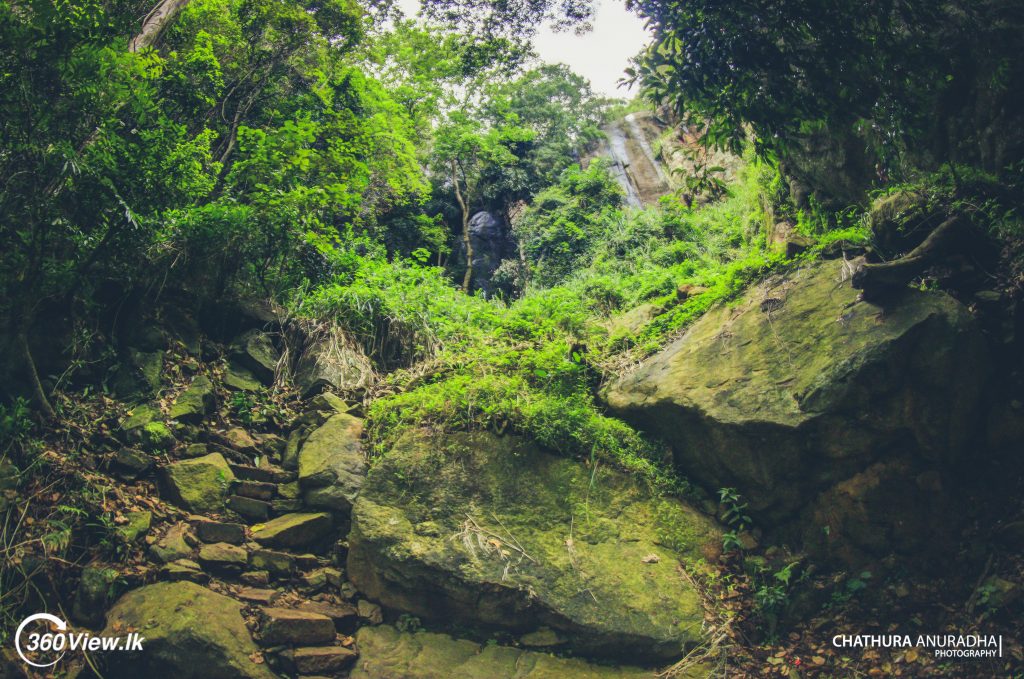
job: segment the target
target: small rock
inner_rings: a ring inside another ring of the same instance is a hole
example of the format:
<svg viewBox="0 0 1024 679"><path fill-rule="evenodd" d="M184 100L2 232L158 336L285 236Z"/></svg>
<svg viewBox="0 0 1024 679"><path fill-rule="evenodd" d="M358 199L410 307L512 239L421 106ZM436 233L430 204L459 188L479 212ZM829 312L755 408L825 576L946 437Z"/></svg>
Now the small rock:
<svg viewBox="0 0 1024 679"><path fill-rule="evenodd" d="M307 647L294 649L290 655L290 659L295 669L299 674L306 675L317 673L329 675L341 672L353 664L358 655L355 651L341 646L327 646L325 647Z"/></svg>
<svg viewBox="0 0 1024 679"><path fill-rule="evenodd" d="M174 402L168 413L169 418L187 422L199 422L215 407L215 396L213 384L204 374L195 377L189 387L182 392Z"/></svg>
<svg viewBox="0 0 1024 679"><path fill-rule="evenodd" d="M244 544L246 537L245 527L241 524L204 520L196 523L196 532L199 539L205 543L215 543L222 542L237 545Z"/></svg>
<svg viewBox="0 0 1024 679"><path fill-rule="evenodd" d="M309 428L305 427L300 427L292 431L289 435L282 456L281 464L285 469L292 470L296 470L298 466L298 457L299 451L309 432Z"/></svg>
<svg viewBox="0 0 1024 679"><path fill-rule="evenodd" d="M310 545L325 537L331 530L333 522L330 514L322 512L320 513L303 513L287 514L272 520L262 525L253 528L253 536L254 540L264 546L298 548Z"/></svg>
<svg viewBox="0 0 1024 679"><path fill-rule="evenodd" d="M164 565L161 569L161 577L172 582L184 581L188 581L200 584L204 584L210 580L210 575L202 571L198 563L188 559L180 559Z"/></svg>
<svg viewBox="0 0 1024 679"><path fill-rule="evenodd" d="M234 474L238 479L282 484L295 481L297 477L295 473L271 467L258 467L247 465L241 465L231 464L231 468Z"/></svg>
<svg viewBox="0 0 1024 679"><path fill-rule="evenodd" d="M345 603L335 604L317 601L306 601L297 606L301 610L327 616L333 620L337 631L345 633L353 633L357 626L359 617L357 609L352 605Z"/></svg>
<svg viewBox="0 0 1024 679"><path fill-rule="evenodd" d="M175 437L165 423L160 421L152 421L143 426L139 432L139 441L143 448L147 450L157 450L164 451L169 450L175 445L176 441Z"/></svg>
<svg viewBox="0 0 1024 679"><path fill-rule="evenodd" d="M273 499L277 492L277 485L272 483L255 481L249 481L244 480L236 482L233 486L233 490L234 494L254 499L269 501Z"/></svg>
<svg viewBox="0 0 1024 679"><path fill-rule="evenodd" d="M186 458L195 458L207 455L209 452L207 445L203 443L192 443L187 446L182 453L182 456Z"/></svg>
<svg viewBox="0 0 1024 679"><path fill-rule="evenodd" d="M288 577L295 571L295 561L293 556L289 554L272 550L260 549L252 552L250 556L250 565L255 569L260 569L268 571L274 575L280 577Z"/></svg>
<svg viewBox="0 0 1024 679"><path fill-rule="evenodd" d="M171 527L162 538L150 547L149 552L150 558L157 562L166 563L189 557L192 551L192 547L187 540L187 526L182 522Z"/></svg>
<svg viewBox="0 0 1024 679"><path fill-rule="evenodd" d="M160 417L160 411L158 407L152 404L143 404L137 406L130 411L128 415L121 423L121 429L126 432L130 433L140 429L146 425Z"/></svg>
<svg viewBox="0 0 1024 679"><path fill-rule="evenodd" d="M248 602L258 604L262 606L268 606L274 602L280 595L280 591L273 589L264 589L251 587L247 587L237 591L237 597L242 600Z"/></svg>
<svg viewBox="0 0 1024 679"><path fill-rule="evenodd" d="M128 448L123 448L115 454L115 456L111 462L111 467L115 474L126 481L133 481L142 476L154 466L154 459L147 454L140 451Z"/></svg>
<svg viewBox="0 0 1024 679"><path fill-rule="evenodd" d="M329 392L323 392L311 399L307 410L332 414L346 412L350 409L348 404L341 398L334 394Z"/></svg>
<svg viewBox="0 0 1024 679"><path fill-rule="evenodd" d="M994 611L1004 608L1017 601L1021 595L1021 587L1017 584L997 576L991 576L985 580L980 589L979 603L982 608Z"/></svg>
<svg viewBox="0 0 1024 679"><path fill-rule="evenodd" d="M265 570L254 570L241 574L240 579L242 582L250 586L257 587L268 585L271 578L269 572Z"/></svg>
<svg viewBox="0 0 1024 679"><path fill-rule="evenodd" d="M227 501L227 507L238 514L252 521L264 521L269 517L271 504L264 501L235 495L231 495Z"/></svg>
<svg viewBox="0 0 1024 679"><path fill-rule="evenodd" d="M357 607L359 617L365 620L370 624L375 625L383 623L383 615L381 607L377 604L368 601L363 599L358 602Z"/></svg>
<svg viewBox="0 0 1024 679"><path fill-rule="evenodd" d="M133 543L149 532L152 518L152 513L149 511L136 511L134 512L129 512L127 516L128 522L117 528L117 532L123 537L126 542Z"/></svg>
<svg viewBox="0 0 1024 679"><path fill-rule="evenodd" d="M164 484L172 501L188 510L199 513L216 512L222 509L224 496L234 476L225 459L217 452L199 458L172 463L164 468Z"/></svg>
<svg viewBox="0 0 1024 679"><path fill-rule="evenodd" d="M645 556L641 559L642 563L649 564L655 564L660 562L660 557L656 554L651 553Z"/></svg>
<svg viewBox="0 0 1024 679"><path fill-rule="evenodd" d="M279 458L284 453L287 443L285 439L273 433L263 433L254 435L258 445L262 449L267 456Z"/></svg>
<svg viewBox="0 0 1024 679"><path fill-rule="evenodd" d="M248 453L253 453L257 452L258 448L256 440L244 429L240 427L235 427L228 430L224 435L224 439L231 448Z"/></svg>
<svg viewBox="0 0 1024 679"><path fill-rule="evenodd" d="M266 384L270 384L273 380L280 354L274 346L271 336L263 331L253 329L244 333L232 342L232 360L250 371L257 378Z"/></svg>
<svg viewBox="0 0 1024 679"><path fill-rule="evenodd" d="M199 551L198 560L205 569L218 570L242 570L248 563L248 554L244 548L226 543L216 543L203 546Z"/></svg>
<svg viewBox="0 0 1024 679"><path fill-rule="evenodd" d="M329 617L315 613L283 608L265 608L261 611L263 620L261 627L263 644L312 644L333 642L336 635L333 621Z"/></svg>
<svg viewBox="0 0 1024 679"><path fill-rule="evenodd" d="M223 380L226 387L232 390L237 391L256 392L263 388L263 385L250 370L249 370L232 359L229 363L225 371Z"/></svg>
<svg viewBox="0 0 1024 679"><path fill-rule="evenodd" d="M75 620L90 626L98 626L104 622L104 614L108 607L111 591L119 576L118 572L110 568L87 566L82 571L81 577L72 608L72 615Z"/></svg>
<svg viewBox="0 0 1024 679"><path fill-rule="evenodd" d="M322 569L329 585L340 588L343 581L343 573L340 569L332 567L327 567Z"/></svg>
<svg viewBox="0 0 1024 679"><path fill-rule="evenodd" d="M300 570L308 570L316 568L321 565L321 558L314 554L299 554L295 556L295 561L296 567Z"/></svg>
<svg viewBox="0 0 1024 679"><path fill-rule="evenodd" d="M309 573L303 574L300 579L305 588L314 592L321 590L328 585L326 575L320 568Z"/></svg>

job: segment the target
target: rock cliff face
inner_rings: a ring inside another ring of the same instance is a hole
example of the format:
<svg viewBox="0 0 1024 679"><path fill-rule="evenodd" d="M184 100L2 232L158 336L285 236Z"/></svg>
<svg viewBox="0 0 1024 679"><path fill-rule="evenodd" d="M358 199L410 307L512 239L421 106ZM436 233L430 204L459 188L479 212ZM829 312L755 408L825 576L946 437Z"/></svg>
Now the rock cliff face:
<svg viewBox="0 0 1024 679"><path fill-rule="evenodd" d="M769 526L791 519L824 492L837 496L890 485L896 494L934 491L937 484L918 480L922 474L940 474L968 454L979 416L980 399L988 370L983 341L965 308L944 293L906 290L884 308L860 301L848 282L849 263L834 261L816 264L752 287L739 301L706 314L677 341L607 388L604 395L612 411L671 444L679 471L711 488L736 487ZM857 511L866 520L886 524L887 518L873 514L882 502L865 507L859 495ZM855 529L832 538L858 540ZM864 472L876 478L872 483L854 481ZM907 483L889 484L895 475Z"/></svg>
<svg viewBox="0 0 1024 679"><path fill-rule="evenodd" d="M589 470L576 461L551 455L516 437L481 434L430 435L409 434L373 466L354 508L347 570L357 587L374 601L433 621L527 633L546 627L558 632L566 649L590 656L619 657L646 664L676 657L700 641L704 612L697 592L678 574L678 560L714 557L722 541L713 522L675 500L657 499L627 475L603 469Z"/></svg>

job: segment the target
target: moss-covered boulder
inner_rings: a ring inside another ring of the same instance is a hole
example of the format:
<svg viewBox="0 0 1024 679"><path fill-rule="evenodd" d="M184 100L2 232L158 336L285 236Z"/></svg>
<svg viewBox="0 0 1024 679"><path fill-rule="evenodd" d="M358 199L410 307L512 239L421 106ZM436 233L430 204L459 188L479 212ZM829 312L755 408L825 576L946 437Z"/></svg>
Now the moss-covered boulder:
<svg viewBox="0 0 1024 679"><path fill-rule="evenodd" d="M679 656L699 640L704 614L698 594L680 573L680 559L691 562L716 555L721 536L712 521L677 501L654 498L641 481L603 466L594 471L573 460L549 454L522 439L482 433L436 436L415 432L405 436L373 466L353 510L348 565L350 578L368 598L427 619L525 633L548 627L565 636L568 649L592 656L628 657L633 662L653 663Z"/></svg>
<svg viewBox="0 0 1024 679"><path fill-rule="evenodd" d="M202 457L174 462L163 469L164 488L171 501L188 510L199 513L223 511L224 500L231 483L235 477L223 456L219 453L212 453Z"/></svg>
<svg viewBox="0 0 1024 679"><path fill-rule="evenodd" d="M107 617L106 635L120 636L127 630L135 630L145 639L142 651L109 653L103 656L106 667L103 676L113 679L145 677L175 677L179 679L273 679L275 675L263 664L255 662L261 659L258 648L252 640L240 612L241 605L237 601L190 582L182 581L149 585L127 593L113 606Z"/></svg>
<svg viewBox="0 0 1024 679"><path fill-rule="evenodd" d="M650 679L652 672L635 667L608 666L591 664L578 659L562 658L544 653L490 644L483 646L468 640L459 640L446 635L426 632L403 633L390 626L362 627L356 636L360 657L350 676L354 679L476 679L484 677L493 679ZM693 679L709 676L709 668L696 666L680 675L680 679Z"/></svg>
<svg viewBox="0 0 1024 679"><path fill-rule="evenodd" d="M311 433L298 453L298 478L300 485L306 493L306 501L309 506L348 512L365 478L366 466L360 442L363 428L363 420L344 413L337 413L329 417L325 423Z"/></svg>
<svg viewBox="0 0 1024 679"><path fill-rule="evenodd" d="M792 515L819 491L862 471L872 462L896 455L912 455L938 468L953 462L969 449L979 414L979 403L988 370L983 341L966 309L946 294L907 289L882 307L861 301L849 282L850 263L834 261L815 264L751 287L739 301L707 313L678 340L606 389L604 397L615 413L671 444L679 470L711 488L736 487L761 517L777 520Z"/></svg>
<svg viewBox="0 0 1024 679"><path fill-rule="evenodd" d="M215 395L213 385L209 378L204 375L199 375L193 379L192 383L176 398L168 413L169 418L189 422L199 422L207 414L212 411L215 405Z"/></svg>

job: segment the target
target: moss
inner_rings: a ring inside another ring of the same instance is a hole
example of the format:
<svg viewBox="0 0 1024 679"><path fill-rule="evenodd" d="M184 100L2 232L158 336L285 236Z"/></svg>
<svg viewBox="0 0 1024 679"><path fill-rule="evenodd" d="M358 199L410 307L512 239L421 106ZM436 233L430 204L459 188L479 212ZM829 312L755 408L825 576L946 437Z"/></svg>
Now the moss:
<svg viewBox="0 0 1024 679"><path fill-rule="evenodd" d="M362 656L350 676L356 679L381 679L398 676L410 679L475 679L482 676L491 679L637 679L651 676L650 672L636 667L602 665L494 644L481 645L440 634L426 632L404 633L388 626L362 627L356 637ZM686 678L706 676L709 670L702 666L696 666L682 676Z"/></svg>
<svg viewBox="0 0 1024 679"><path fill-rule="evenodd" d="M354 582L372 598L426 618L447 618L525 631L543 623L568 635L571 647L596 654L623 653L622 643L657 657L674 657L699 640L703 614L698 595L680 579L675 569L680 557L692 561L710 556L721 537L712 522L676 501L655 499L643 483L601 464L595 471L567 458L547 454L517 437L457 433L443 438L411 433L380 459L371 472L354 510L349 569ZM658 535L658 505L667 501L678 508L671 518L688 524L692 541L669 550ZM659 557L653 564L643 561L652 553ZM431 531L415 530L424 524L434 526Z"/></svg>
<svg viewBox="0 0 1024 679"><path fill-rule="evenodd" d="M174 446L175 439L166 424L160 421L154 421L146 424L142 427L141 434L141 442L144 447L150 450L167 450Z"/></svg>

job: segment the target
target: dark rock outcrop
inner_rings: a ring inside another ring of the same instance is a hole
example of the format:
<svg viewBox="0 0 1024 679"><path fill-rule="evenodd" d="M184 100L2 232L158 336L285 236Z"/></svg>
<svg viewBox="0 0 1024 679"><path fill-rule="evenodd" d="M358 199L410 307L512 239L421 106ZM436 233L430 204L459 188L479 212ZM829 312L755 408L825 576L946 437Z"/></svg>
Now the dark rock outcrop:
<svg viewBox="0 0 1024 679"><path fill-rule="evenodd" d="M816 264L751 288L737 304L711 311L694 324L683 337L607 388L603 395L614 412L671 444L679 471L711 488L736 487L767 526L776 526L812 504L822 492L845 494L856 488L890 488L898 495L900 482L912 485L923 472L944 473L965 457L977 432L981 397L989 369L983 341L967 310L946 294L905 289L882 308L860 300L848 281L849 264L833 261ZM898 520L877 500L858 504L861 521L875 521L874 546L860 541L863 548L890 546L900 530L880 526ZM875 470L872 483L849 483L875 463L901 461ZM831 540L861 540L850 523ZM929 538L920 534L908 549Z"/></svg>

